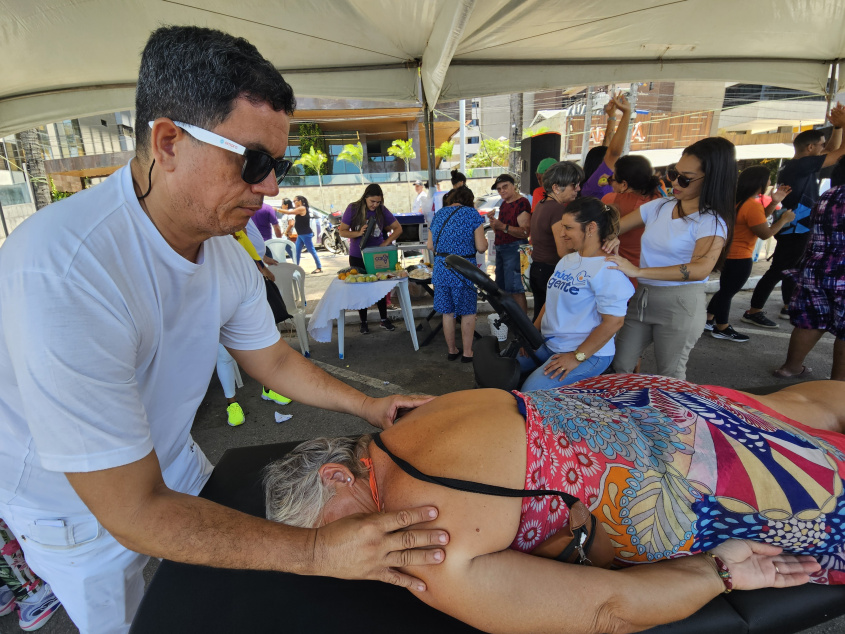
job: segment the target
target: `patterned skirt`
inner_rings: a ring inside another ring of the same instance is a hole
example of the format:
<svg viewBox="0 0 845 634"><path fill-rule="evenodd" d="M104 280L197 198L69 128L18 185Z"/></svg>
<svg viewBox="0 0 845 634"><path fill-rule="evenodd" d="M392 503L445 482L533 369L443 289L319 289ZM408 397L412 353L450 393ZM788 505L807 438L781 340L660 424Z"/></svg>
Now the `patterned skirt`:
<svg viewBox="0 0 845 634"><path fill-rule="evenodd" d="M552 390L515 394L526 418L527 458L526 489L550 488L569 492L587 504L611 538L619 565L644 563L704 552L731 538L776 544L791 553L813 555L823 567L813 580L818 583L845 584L845 494L845 435L813 429L785 418L751 398L728 389L697 385L671 378L642 375L606 375ZM558 497L524 498L520 527L511 548L528 553L568 523L567 510Z"/></svg>

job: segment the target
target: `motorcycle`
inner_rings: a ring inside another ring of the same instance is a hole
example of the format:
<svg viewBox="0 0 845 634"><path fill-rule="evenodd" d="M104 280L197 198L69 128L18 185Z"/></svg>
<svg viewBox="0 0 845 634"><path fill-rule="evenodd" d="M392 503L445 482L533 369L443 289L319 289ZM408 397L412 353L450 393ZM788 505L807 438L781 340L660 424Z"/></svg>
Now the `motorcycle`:
<svg viewBox="0 0 845 634"><path fill-rule="evenodd" d="M340 236L339 229L340 220L329 215L329 221L323 230L320 239L321 246L331 253L348 255L349 249L347 241Z"/></svg>

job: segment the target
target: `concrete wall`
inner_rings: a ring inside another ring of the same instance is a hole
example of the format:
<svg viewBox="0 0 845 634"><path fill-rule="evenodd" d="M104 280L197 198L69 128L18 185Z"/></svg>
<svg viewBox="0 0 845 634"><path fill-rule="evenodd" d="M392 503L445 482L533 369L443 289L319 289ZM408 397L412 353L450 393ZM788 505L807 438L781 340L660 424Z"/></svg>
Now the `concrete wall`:
<svg viewBox="0 0 845 634"><path fill-rule="evenodd" d="M3 214L5 218L7 227L10 233L28 217L35 213L36 209L34 203L16 205L3 205ZM0 239L3 239L2 225L0 225Z"/></svg>
<svg viewBox="0 0 845 634"><path fill-rule="evenodd" d="M265 201L272 206L279 206L283 198L292 198L297 195L301 195L308 199L309 204L326 211L343 211L351 203L358 200L361 196L366 185L324 185L321 192L319 186L281 188L278 197ZM386 207L393 213L409 213L416 194L414 187L406 183L382 183L381 187L384 193ZM492 176L474 179L469 179L467 184L476 196L490 193L490 187L494 179ZM438 190L446 190L451 189L451 182L447 180L438 182Z"/></svg>

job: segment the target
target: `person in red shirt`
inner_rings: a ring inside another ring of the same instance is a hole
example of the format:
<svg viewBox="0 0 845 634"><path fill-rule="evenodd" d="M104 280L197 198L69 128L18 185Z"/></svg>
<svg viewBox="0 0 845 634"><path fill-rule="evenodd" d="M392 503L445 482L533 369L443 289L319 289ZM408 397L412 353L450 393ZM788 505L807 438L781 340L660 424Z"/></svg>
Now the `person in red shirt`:
<svg viewBox="0 0 845 634"><path fill-rule="evenodd" d="M760 201L761 194L767 190L770 184L770 173L767 167L758 165L743 170L739 176L737 187L737 214L733 236L720 277L720 289L712 298L708 306L705 328L715 338L738 342L749 341L749 336L736 332L728 322L732 298L744 285L751 273L753 261L752 256L758 239L768 239L794 219L795 215L791 210L785 210L770 227L766 219L791 191L790 186L782 185L772 194L769 206L765 209ZM742 321L768 327L747 312L742 316Z"/></svg>
<svg viewBox="0 0 845 634"><path fill-rule="evenodd" d="M503 198L497 218L490 216L490 226L495 232L496 270L496 281L500 289L510 293L523 310L527 313L527 305L520 267L520 246L527 243L527 239L530 232L530 203L516 188L514 178L507 173L498 175L492 187Z"/></svg>
<svg viewBox="0 0 845 634"><path fill-rule="evenodd" d="M628 155L615 161L613 172L609 179L613 191L601 198L603 203L616 206L622 218L631 213L647 202L661 197L659 188L660 182L649 161L644 156ZM631 230L619 237L619 255L638 266L640 261L640 242L645 227ZM637 280L632 277L632 283L637 287Z"/></svg>
<svg viewBox="0 0 845 634"><path fill-rule="evenodd" d="M533 214L537 206L546 196L546 191L543 185L543 175L548 168L558 162L555 158L544 158L538 165L536 175L539 185L532 191L531 212Z"/></svg>

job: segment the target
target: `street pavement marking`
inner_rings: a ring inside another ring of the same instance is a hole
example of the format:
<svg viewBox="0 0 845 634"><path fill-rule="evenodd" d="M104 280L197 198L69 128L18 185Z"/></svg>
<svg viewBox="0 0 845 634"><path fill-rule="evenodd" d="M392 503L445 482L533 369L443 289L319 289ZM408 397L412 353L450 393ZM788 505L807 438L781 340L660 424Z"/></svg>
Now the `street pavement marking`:
<svg viewBox="0 0 845 634"><path fill-rule="evenodd" d="M386 383L383 380L361 374L350 370L312 359L311 362L335 377L344 379L348 381L353 381L393 394L403 394L405 395L414 393L398 385L391 383Z"/></svg>

